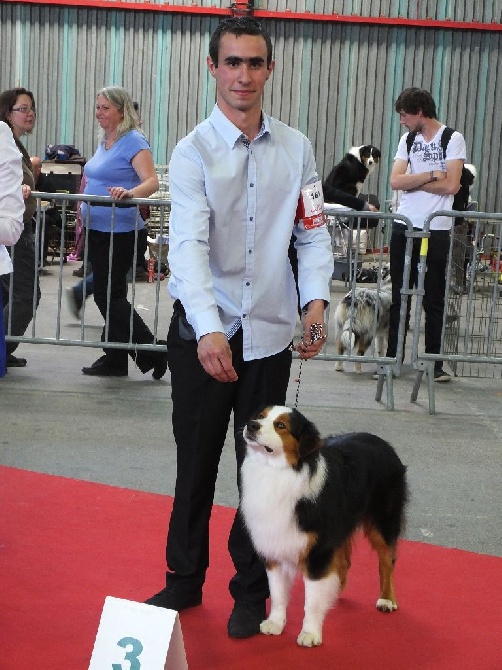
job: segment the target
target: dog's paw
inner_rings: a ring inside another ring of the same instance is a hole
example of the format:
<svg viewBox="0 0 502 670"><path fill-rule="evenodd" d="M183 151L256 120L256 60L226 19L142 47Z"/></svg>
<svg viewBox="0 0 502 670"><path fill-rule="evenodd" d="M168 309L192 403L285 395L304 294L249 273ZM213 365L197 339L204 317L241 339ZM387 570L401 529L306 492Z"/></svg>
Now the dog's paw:
<svg viewBox="0 0 502 670"><path fill-rule="evenodd" d="M335 371L343 371L343 365L342 361L336 361L335 366Z"/></svg>
<svg viewBox="0 0 502 670"><path fill-rule="evenodd" d="M284 627L285 623L278 622L273 620L269 618L263 621L260 625L260 633L267 635L278 635L282 634Z"/></svg>
<svg viewBox="0 0 502 670"><path fill-rule="evenodd" d="M397 603L387 599L379 598L376 603L376 606L379 611L387 613L398 609Z"/></svg>
<svg viewBox="0 0 502 670"><path fill-rule="evenodd" d="M305 647L313 647L318 646L322 644L322 637L320 632L317 632L302 630L299 635L297 639L297 645Z"/></svg>
<svg viewBox="0 0 502 670"><path fill-rule="evenodd" d="M357 363L356 362L354 369L355 374L362 374L362 369L361 364Z"/></svg>

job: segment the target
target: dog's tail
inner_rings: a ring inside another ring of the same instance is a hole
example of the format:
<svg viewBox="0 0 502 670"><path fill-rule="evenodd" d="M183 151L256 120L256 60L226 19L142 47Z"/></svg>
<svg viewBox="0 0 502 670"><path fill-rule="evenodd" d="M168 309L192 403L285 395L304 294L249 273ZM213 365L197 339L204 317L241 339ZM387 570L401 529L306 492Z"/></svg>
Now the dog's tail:
<svg viewBox="0 0 502 670"><path fill-rule="evenodd" d="M352 350L355 345L355 341L356 339L354 331L354 318L351 323L350 311L346 320L343 324L340 339L343 346L347 350Z"/></svg>

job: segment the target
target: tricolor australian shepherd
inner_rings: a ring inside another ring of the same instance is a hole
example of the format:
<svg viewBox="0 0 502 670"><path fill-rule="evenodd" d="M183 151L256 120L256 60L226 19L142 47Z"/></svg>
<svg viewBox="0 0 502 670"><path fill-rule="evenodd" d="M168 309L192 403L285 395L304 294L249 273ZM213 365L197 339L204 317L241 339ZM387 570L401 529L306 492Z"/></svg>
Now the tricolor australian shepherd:
<svg viewBox="0 0 502 670"><path fill-rule="evenodd" d="M372 145L364 145L359 147L352 147L339 162L334 167L325 181L327 185L341 190L355 197L359 196L361 191L362 185L366 178L374 169L379 162L381 155L380 150Z"/></svg>
<svg viewBox="0 0 502 670"><path fill-rule="evenodd" d="M379 356L385 356L387 336L389 324L389 315L392 298L390 283L382 283L379 288L356 287L353 297L352 292L347 293L338 304L334 313L335 346L338 354L342 355L347 351L351 351L357 344L357 354L362 357L371 345L374 335L376 340L376 350ZM336 361L335 370L343 371L343 361ZM361 362L355 362L355 373L361 373Z"/></svg>
<svg viewBox="0 0 502 670"><path fill-rule="evenodd" d="M356 530L360 525L379 557L380 593L375 607L384 613L398 609L392 580L398 540L403 527L407 490L405 468L391 446L381 438L367 433L354 433L322 439L316 427L297 410L275 405L263 410L245 426L243 433L247 446L247 453L242 466L242 488L241 511L256 550L265 560L271 595L271 608L268 618L261 623L260 629L263 634L280 635L285 627L289 594L296 572L302 573L305 590L305 613L302 628L297 640L300 646L313 647L321 644L323 620L345 583L350 565L352 540Z"/></svg>

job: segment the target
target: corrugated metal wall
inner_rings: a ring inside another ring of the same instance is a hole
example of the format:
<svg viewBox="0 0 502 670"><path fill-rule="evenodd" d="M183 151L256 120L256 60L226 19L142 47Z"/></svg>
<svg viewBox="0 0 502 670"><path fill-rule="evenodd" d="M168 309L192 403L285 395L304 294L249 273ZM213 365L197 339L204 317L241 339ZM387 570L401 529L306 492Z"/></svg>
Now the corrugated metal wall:
<svg viewBox="0 0 502 670"><path fill-rule="evenodd" d="M325 175L352 144L372 143L382 148L382 167L370 177L369 190L378 194L382 202L391 196L387 180L401 130L392 104L402 88L413 85L429 89L437 100L439 119L464 132L468 148L468 159L480 168L475 195L483 210L502 211L502 195L498 187L502 177L499 103L502 96L502 70L499 66L501 32L274 19L263 20L275 43L276 69L265 95L265 110L303 131L313 142L321 175ZM156 163L166 163L176 142L208 114L214 103L214 84L205 67L209 36L221 17L204 15L40 5L0 3L1 90L20 84L34 91L39 113L35 133L25 141L31 154L42 155L47 143L73 143L88 157L95 149L96 129L93 112L95 92L105 84L122 84L141 105L145 131L151 139ZM255 6L272 11L298 11L463 21L493 22L501 20L501 0L495 2L374 0L347 1L270 0ZM229 0L199 2L203 6L229 7ZM189 0L175 3L190 6Z"/></svg>

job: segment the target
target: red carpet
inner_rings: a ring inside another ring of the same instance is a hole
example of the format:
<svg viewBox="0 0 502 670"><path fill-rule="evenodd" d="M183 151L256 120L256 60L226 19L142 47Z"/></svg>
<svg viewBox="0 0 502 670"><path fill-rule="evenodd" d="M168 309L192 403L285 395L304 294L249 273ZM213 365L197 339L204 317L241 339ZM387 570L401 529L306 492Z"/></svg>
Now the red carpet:
<svg viewBox="0 0 502 670"><path fill-rule="evenodd" d="M354 670L451 669L499 670L502 666L502 644L501 625L502 559L412 542L402 542L396 570L396 586L400 608L396 613L384 615L375 610L378 582L376 557L362 540L356 548L348 585L337 605L326 619L323 645L315 649L300 649L295 641L301 625L303 598L300 583L295 589L287 628L281 637L258 636L241 642L228 639L225 625L231 606L226 583L233 572L226 548L227 533L235 511L219 507L213 513L211 561L202 607L183 612L180 618L190 670L235 669L239 670L326 669ZM164 541L171 501L168 497L0 467L0 604L0 670L87 670L105 597L109 595L141 602L164 584Z"/></svg>

